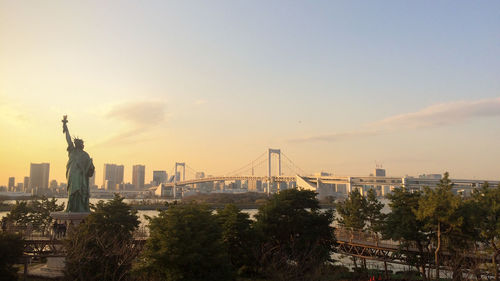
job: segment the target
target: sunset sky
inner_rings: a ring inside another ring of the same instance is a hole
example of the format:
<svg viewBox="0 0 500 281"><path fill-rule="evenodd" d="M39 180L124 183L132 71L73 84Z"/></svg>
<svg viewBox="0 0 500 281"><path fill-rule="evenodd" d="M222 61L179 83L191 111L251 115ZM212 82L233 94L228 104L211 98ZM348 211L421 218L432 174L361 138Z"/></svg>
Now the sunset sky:
<svg viewBox="0 0 500 281"><path fill-rule="evenodd" d="M166 170L170 173L176 161L184 161L191 167L217 176L243 166L270 148L281 148L299 167L308 172L326 171L341 175L367 175L379 164L386 168L389 177L449 171L453 178L500 179L500 1L143 1L0 1L0 185L7 185L8 176L16 176L16 183L29 174L29 163L50 162L50 178L65 182L66 145L61 125L62 115L68 114L70 134L82 138L96 166L96 183L101 185L103 163L125 164L125 180L130 182L133 164L146 164L146 182L151 180L153 170Z"/></svg>

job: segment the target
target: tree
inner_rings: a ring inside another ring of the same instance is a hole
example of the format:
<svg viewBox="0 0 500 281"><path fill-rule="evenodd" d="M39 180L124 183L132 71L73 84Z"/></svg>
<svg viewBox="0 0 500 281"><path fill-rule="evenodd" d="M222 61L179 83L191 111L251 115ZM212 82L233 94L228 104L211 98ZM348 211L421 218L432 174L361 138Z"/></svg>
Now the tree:
<svg viewBox="0 0 500 281"><path fill-rule="evenodd" d="M426 250L429 244L429 240L425 228L425 222L417 218L416 212L419 208L419 201L422 195L420 192L410 193L406 188L396 188L392 193L387 196L389 200L389 206L392 211L388 213L382 228L382 235L384 239L390 239L401 242L400 245L401 248L408 248L414 244L418 250L418 255L414 256L415 265L419 267L423 277L426 281L426 265L428 261L426 257Z"/></svg>
<svg viewBox="0 0 500 281"><path fill-rule="evenodd" d="M185 204L170 205L168 210L160 212L158 216L150 219L150 236L146 243L145 247L135 271L139 274L148 275L148 279L153 279L174 281L181 280L185 281L204 280L209 281L214 280L231 280L233 276L229 257L222 241L221 228L211 210L205 205L193 203Z"/></svg>
<svg viewBox="0 0 500 281"><path fill-rule="evenodd" d="M70 229L68 237L65 241L65 245L67 252L65 274L69 280L126 280L129 276L129 271L133 261L139 252L134 243L133 232L138 227L139 223L137 211L133 210L130 206L123 202L123 198L116 194L114 198L107 202L99 201L90 215L77 228L72 231Z"/></svg>
<svg viewBox="0 0 500 281"><path fill-rule="evenodd" d="M480 241L489 247L491 251L491 259L493 267L492 269L495 276L495 280L499 280L498 259L500 252L500 186L492 189L487 182L482 187L482 188L473 193L474 212L477 216L475 221L480 222L475 226L479 233L478 238L479 236Z"/></svg>
<svg viewBox="0 0 500 281"><path fill-rule="evenodd" d="M227 204L224 208L217 211L217 220L221 227L222 233L222 240L226 247L233 268L241 275L247 273L251 273L256 268L256 254L255 249L257 241L256 240L256 234L251 225L252 221L249 219L249 215L243 212L235 205L231 204Z"/></svg>
<svg viewBox="0 0 500 281"><path fill-rule="evenodd" d="M381 211L385 205L377 199L376 193L374 189L369 189L366 198L366 206L364 210L365 216L368 223L368 230L377 233L381 231L382 225L385 218L385 213L384 215Z"/></svg>
<svg viewBox="0 0 500 281"><path fill-rule="evenodd" d="M323 264L331 260L331 254L336 243L332 223L334 218L332 211L321 212L315 192L306 190L288 189L272 196L266 204L260 207L256 217L255 227L261 238L261 250L260 259L262 271L273 280L314 280L315 274Z"/></svg>
<svg viewBox="0 0 500 281"><path fill-rule="evenodd" d="M0 234L0 281L17 280L18 276L17 273L17 269L12 266L17 263L22 256L24 247L22 238L19 234L15 234L2 232Z"/></svg>
<svg viewBox="0 0 500 281"><path fill-rule="evenodd" d="M356 187L354 190L349 193L346 200L337 204L336 209L339 215L337 220L340 225L347 228L351 228L361 230L365 227L366 223L367 216L366 215L367 203L366 199L360 192Z"/></svg>
<svg viewBox="0 0 500 281"><path fill-rule="evenodd" d="M460 205L460 198L451 192L453 185L449 177L448 172L446 172L438 185L435 189L425 188L423 196L419 199L419 207L417 211L417 217L418 219L426 222L425 227L427 230L432 232L436 243L436 247L434 252L434 256L436 269L436 279L439 280L439 269L440 263L439 256L442 249L442 236L450 233L455 228L460 226L464 220L459 216L457 211Z"/></svg>
<svg viewBox="0 0 500 281"><path fill-rule="evenodd" d="M7 220L13 222L18 226L25 227L30 223L36 231L41 231L43 235L50 227L53 221L53 219L50 215L51 212L63 211L64 207L64 203L60 204L57 204L57 200L55 198L49 199L44 196L39 200L33 200L28 202L24 201L17 201L7 216Z"/></svg>

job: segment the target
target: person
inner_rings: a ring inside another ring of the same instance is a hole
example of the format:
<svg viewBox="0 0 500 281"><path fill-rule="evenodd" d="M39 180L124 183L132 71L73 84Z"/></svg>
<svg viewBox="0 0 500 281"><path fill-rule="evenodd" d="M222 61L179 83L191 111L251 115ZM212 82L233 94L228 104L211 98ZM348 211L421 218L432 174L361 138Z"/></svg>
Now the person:
<svg viewBox="0 0 500 281"><path fill-rule="evenodd" d="M65 212L90 212L89 205L89 197L90 193L89 188L89 179L94 173L95 168L93 162L88 153L84 151L84 144L83 140L76 138L72 141L67 125L67 121L66 116L64 116L63 123L63 131L66 135L66 138L68 145L67 149L69 158L67 163L66 170L68 201Z"/></svg>
<svg viewBox="0 0 500 281"><path fill-rule="evenodd" d="M54 221L53 226L52 224L53 235L53 239L59 238L58 237L58 231L59 225L57 221L58 220Z"/></svg>
<svg viewBox="0 0 500 281"><path fill-rule="evenodd" d="M2 225L1 227L3 232L6 232L7 230L7 217L3 217L2 220Z"/></svg>

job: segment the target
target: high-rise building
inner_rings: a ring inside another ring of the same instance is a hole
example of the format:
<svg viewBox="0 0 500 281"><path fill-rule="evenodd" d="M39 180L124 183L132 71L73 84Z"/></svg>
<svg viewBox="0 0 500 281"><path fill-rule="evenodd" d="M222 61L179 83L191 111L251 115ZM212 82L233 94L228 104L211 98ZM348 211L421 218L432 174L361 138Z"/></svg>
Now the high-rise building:
<svg viewBox="0 0 500 281"><path fill-rule="evenodd" d="M160 184L162 183L166 183L167 181L168 176L166 172L161 170L159 171L153 171L153 183L155 186Z"/></svg>
<svg viewBox="0 0 500 281"><path fill-rule="evenodd" d="M249 180L248 183L248 191L257 192L262 191L262 181L258 180Z"/></svg>
<svg viewBox="0 0 500 281"><path fill-rule="evenodd" d="M6 190L10 191L14 191L15 189L15 177L9 177L8 184L8 189Z"/></svg>
<svg viewBox="0 0 500 281"><path fill-rule="evenodd" d="M37 189L37 190L42 189L47 189L49 185L49 178L50 164L48 163L31 163L30 168L30 177L29 184L30 190Z"/></svg>
<svg viewBox="0 0 500 281"><path fill-rule="evenodd" d="M196 179L200 179L205 178L205 173L203 172L196 172L195 177Z"/></svg>
<svg viewBox="0 0 500 281"><path fill-rule="evenodd" d="M58 184L57 180L53 179L55 180L50 181L50 189L54 190L58 188Z"/></svg>
<svg viewBox="0 0 500 281"><path fill-rule="evenodd" d="M376 168L375 171L375 176L378 177L385 177L386 175L386 170L381 168Z"/></svg>
<svg viewBox="0 0 500 281"><path fill-rule="evenodd" d="M109 186L110 188L109 189L115 190L116 185L123 183L124 171L124 166L122 165L110 164L104 164L103 177L103 188L108 189Z"/></svg>
<svg viewBox="0 0 500 281"><path fill-rule="evenodd" d="M28 192L29 190L29 184L30 178L28 177L24 177L23 185L24 191L24 192Z"/></svg>
<svg viewBox="0 0 500 281"><path fill-rule="evenodd" d="M136 189L142 189L144 188L145 178L145 166L143 165L135 165L133 166L132 183Z"/></svg>

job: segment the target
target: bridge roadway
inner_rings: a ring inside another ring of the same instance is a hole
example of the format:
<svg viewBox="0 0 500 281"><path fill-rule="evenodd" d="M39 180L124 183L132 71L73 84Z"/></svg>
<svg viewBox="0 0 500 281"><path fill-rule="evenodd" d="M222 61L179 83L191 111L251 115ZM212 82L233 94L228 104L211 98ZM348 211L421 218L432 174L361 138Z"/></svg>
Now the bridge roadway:
<svg viewBox="0 0 500 281"><path fill-rule="evenodd" d="M274 182L291 182L296 181L296 176L274 176L270 177L264 176L219 176L217 177L211 177L196 179L173 182L166 183L162 185L169 187L178 186L182 186L201 183L212 182L224 181L243 180L253 181Z"/></svg>

